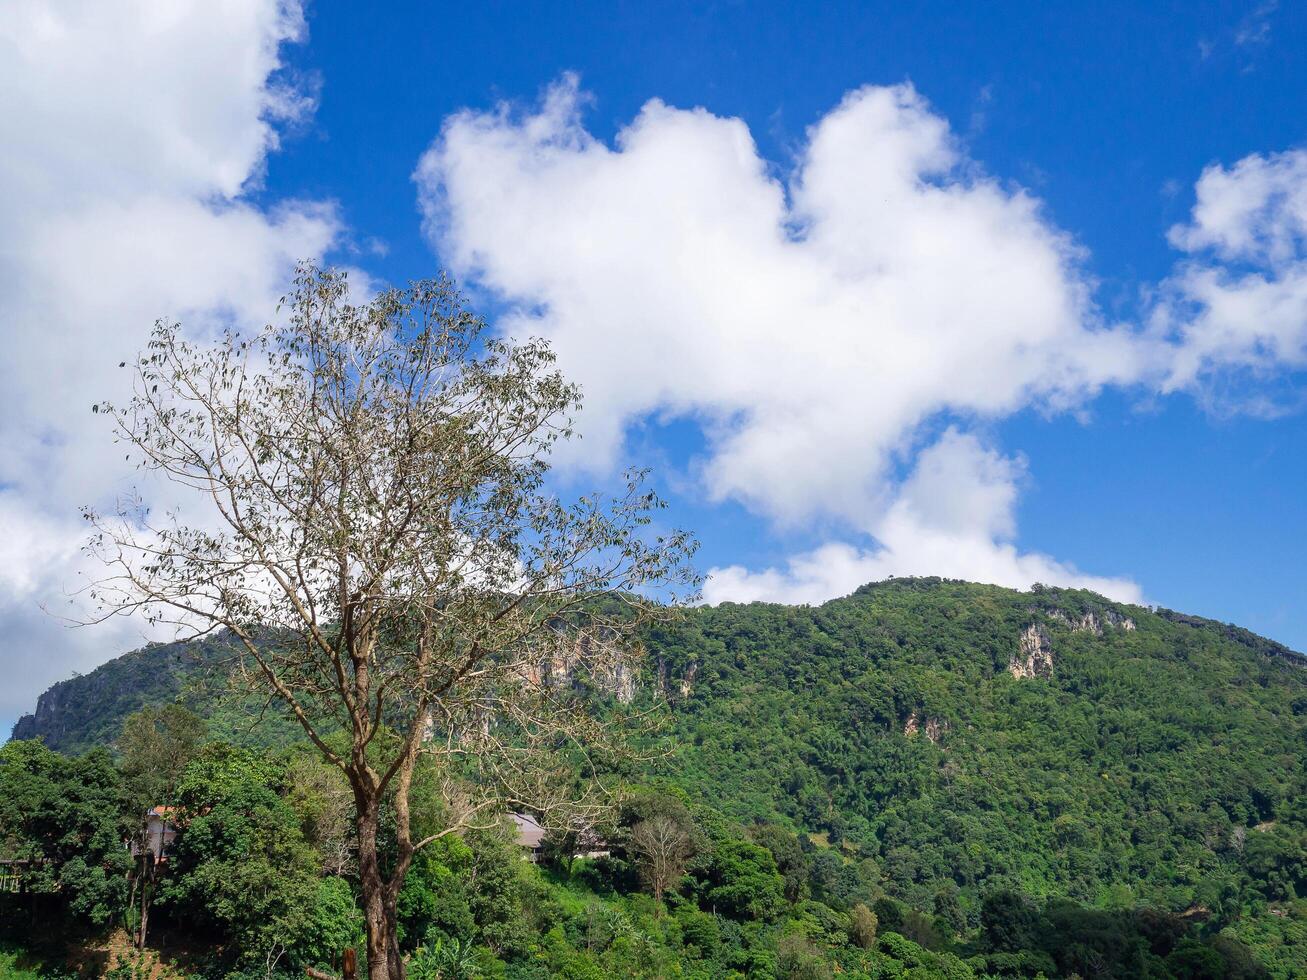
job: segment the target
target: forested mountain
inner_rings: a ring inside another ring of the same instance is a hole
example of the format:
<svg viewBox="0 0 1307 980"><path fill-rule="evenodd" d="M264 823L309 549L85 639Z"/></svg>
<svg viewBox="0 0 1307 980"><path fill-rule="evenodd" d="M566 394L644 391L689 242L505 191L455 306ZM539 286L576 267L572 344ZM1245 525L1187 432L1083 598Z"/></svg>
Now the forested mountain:
<svg viewBox="0 0 1307 980"><path fill-rule="evenodd" d="M1275 643L1210 621L1110 603L1091 593L1042 588L1030 593L938 580L899 580L865 587L852 596L811 609L757 604L696 610L681 627L650 639L669 676L691 678L688 697L673 689L677 781L738 818L782 818L874 857L897 892L921 900L942 881L956 882L964 892L1001 883L1040 893L1060 893L1091 902L1129 895L1178 910L1195 904L1216 910L1283 819L1307 824L1307 660Z"/></svg>
<svg viewBox="0 0 1307 980"><path fill-rule="evenodd" d="M1285 647L1235 627L1168 611L1116 604L1088 592L1036 587L1031 593L936 579L903 579L874 584L816 608L758 604L698 608L644 636L648 665L635 699L665 700L664 757L640 778L693 801L701 821L725 820L765 847L795 915L820 919L804 935L814 957L845 955L823 952L831 929L856 931L854 905L867 909L880 896L881 932L905 910L925 910L897 927L923 950L989 951L964 969L936 965L914 976L1027 975L1052 968L1070 975L1132 976L1142 959L1109 963L1095 949L1149 947L1170 965L1186 928L1206 937L1200 960L1223 935L1246 943L1263 965L1239 975L1302 976L1307 964L1307 661ZM295 735L279 718L251 727L243 709L215 701L193 683L224 654L220 638L192 648L155 645L54 687L14 731L67 752L110 743L129 710L179 698L211 716L211 737L286 745ZM728 914L706 863L684 888L723 930L735 921L778 922L779 909ZM1231 975L1237 954L1226 950L1206 967L1156 966L1155 976ZM1005 900L1026 920L1024 938L995 934ZM621 867L593 869L587 887L623 891ZM718 827L713 860L744 845ZM891 934L876 953L908 966L914 953L888 950ZM1060 958L1072 935L1086 950Z"/></svg>
<svg viewBox="0 0 1307 980"><path fill-rule="evenodd" d="M210 732L235 744L261 746L278 745L299 737L299 730L290 719L247 699L232 698L225 680L236 649L223 634L190 642L156 643L112 659L89 673L58 682L39 696L34 712L20 717L10 735L15 740L39 739L58 752L74 755L96 747L112 747L127 716L143 707L171 703L180 703L208 719Z"/></svg>

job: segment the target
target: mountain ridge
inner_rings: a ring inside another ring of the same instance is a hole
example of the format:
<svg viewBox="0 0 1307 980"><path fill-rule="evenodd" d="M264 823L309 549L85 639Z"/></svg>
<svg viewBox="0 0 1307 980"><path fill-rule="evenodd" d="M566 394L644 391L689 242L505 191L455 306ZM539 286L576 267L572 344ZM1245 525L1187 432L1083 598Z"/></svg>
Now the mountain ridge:
<svg viewBox="0 0 1307 980"><path fill-rule="evenodd" d="M97 744L110 745L123 718L143 706L180 699L206 701L209 695L196 686L202 669L212 667L236 652L222 633L201 640L154 643L123 653L88 672L57 682L39 696L33 711L18 717L9 736L14 740L40 738L57 751L78 751ZM1153 615L1180 625L1211 633L1267 657L1274 658L1301 669L1307 669L1307 655L1238 625L1165 608L1119 603L1092 592L1036 585L1029 592L938 577L897 577L864 584L847 596L834 598L815 606L771 602L721 603L718 607L801 609L819 610L888 588L927 589L950 584L997 590L1031 598L1031 616L1059 613L1058 596L1091 596L1092 610L1110 610L1112 615ZM678 680L680 687L692 684L693 676ZM659 659L659 673L666 674L666 665ZM1076 602L1077 609L1087 609L1083 599ZM659 681L666 688L666 676Z"/></svg>

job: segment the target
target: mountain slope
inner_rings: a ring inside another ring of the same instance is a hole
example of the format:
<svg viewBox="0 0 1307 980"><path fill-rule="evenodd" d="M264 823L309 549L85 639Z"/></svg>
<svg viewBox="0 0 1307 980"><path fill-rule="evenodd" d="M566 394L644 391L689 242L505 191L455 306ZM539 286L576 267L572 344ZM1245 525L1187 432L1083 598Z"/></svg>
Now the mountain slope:
<svg viewBox="0 0 1307 980"><path fill-rule="evenodd" d="M209 643L153 644L111 660L91 672L56 683L39 697L34 713L22 716L13 727L12 739L40 738L51 748L71 755L97 744L107 744L116 738L126 715L145 705L170 702L182 696L190 681L198 675L205 664L215 662L222 652L221 644Z"/></svg>
<svg viewBox="0 0 1307 980"><path fill-rule="evenodd" d="M1270 902L1307 894L1307 661L1278 644L1211 621L1117 605L1088 592L1042 589L1030 593L922 578L881 583L817 608L729 605L696 611L682 627L651 639L669 675L693 678L691 695L677 704L675 778L697 794L737 816L770 815L841 840L876 861L893 890L920 903L949 881L970 895L1002 885L1100 902L1144 900L1178 910L1198 906L1216 912L1249 880L1261 881Z"/></svg>
<svg viewBox="0 0 1307 980"><path fill-rule="evenodd" d="M98 745L109 746L116 740L126 717L141 707L179 701L209 720L209 736L244 745L267 745L287 742L299 737L299 731L292 721L246 700L216 697L236 649L223 634L219 634L196 641L152 644L109 661L90 672L56 683L39 697L34 713L20 717L10 735L14 740L40 738L51 748L72 756Z"/></svg>
<svg viewBox="0 0 1307 980"><path fill-rule="evenodd" d="M1307 661L1285 647L1238 628L1166 611L1117 605L1089 592L1038 588L1031 593L936 579L902 579L868 586L817 608L756 604L698 608L646 637L651 663L645 690L668 693L671 754L662 773L700 798L746 821L777 818L873 860L891 892L926 906L940 888L956 888L971 909L983 893L1002 886L1110 905L1143 902L1200 915L1229 916L1246 900L1283 904L1307 892ZM197 648L149 647L51 689L13 732L68 750L110 740L130 709L176 696L199 669L222 655L221 640ZM267 720L254 737L271 742L293 734L283 721ZM229 714L220 716L215 734L235 729Z"/></svg>

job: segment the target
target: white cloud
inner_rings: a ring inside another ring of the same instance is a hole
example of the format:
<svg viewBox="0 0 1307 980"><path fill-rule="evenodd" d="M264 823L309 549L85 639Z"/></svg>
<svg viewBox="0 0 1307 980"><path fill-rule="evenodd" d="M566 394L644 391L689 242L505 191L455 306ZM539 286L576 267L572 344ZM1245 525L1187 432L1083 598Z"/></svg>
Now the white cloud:
<svg viewBox="0 0 1307 980"><path fill-rule="evenodd" d="M1025 589L1038 582L1086 588L1125 602L1142 602L1141 588L1129 579L1092 576L1042 554L1020 552L1011 540L1015 532L1014 509L1024 465L984 447L976 437L951 429L918 456L915 469L873 532L880 545L864 549L835 541L789 559L784 568L752 572L738 565L713 569L704 591L707 602L762 600L813 604L850 592L866 582L898 575L935 575Z"/></svg>
<svg viewBox="0 0 1307 980"><path fill-rule="evenodd" d="M121 651L139 636L139 624L70 632L39 611L42 601L57 605L78 582L76 505L96 502L124 487L130 474L88 409L93 401L118 395L125 378L116 365L140 349L155 318L177 317L199 332L229 321L252 322L268 316L295 260L321 256L340 233L340 222L329 203L285 201L265 211L246 197L278 140L276 124L312 111L312 101L279 79L279 46L303 38L304 22L298 3L274 0L97 2L12 0L0 7L0 273L0 327L7 345L0 367L0 579L6 682L0 701L0 721L29 708L36 694L54 680Z"/></svg>
<svg viewBox="0 0 1307 980"><path fill-rule="evenodd" d="M1174 340L1174 358L1163 389L1196 388L1212 376L1238 368L1262 374L1307 366L1307 149L1268 155L1250 155L1229 168L1210 165L1199 178L1191 221L1170 230L1171 244L1191 255L1163 285L1160 303L1154 313L1153 328Z"/></svg>
<svg viewBox="0 0 1307 980"><path fill-rule="evenodd" d="M744 122L651 101L609 146L584 130L575 78L551 87L538 112L464 112L451 118L415 173L429 234L454 268L513 303L505 331L547 335L587 394L585 462L610 460L619 453L626 423L652 413L697 418L710 439L702 476L712 499L733 498L783 523L832 518L880 543L869 551L836 544L795 559L786 573L719 570L709 596L773 595L816 600L890 572L948 574L1026 586L1036 580L1093 583L1121 595L1138 595L1128 582L1092 579L1040 555L1020 555L1012 544L1017 464L981 449L974 439L952 432L918 459L913 477L896 489L895 466L913 451L924 425L942 414L973 420L1001 418L1028 406L1051 411L1082 404L1106 384L1132 383L1148 369L1136 333L1100 322L1076 245L1047 219L1036 198L985 175L910 85L855 90L813 127L792 173L780 180L758 153Z"/></svg>
<svg viewBox="0 0 1307 980"><path fill-rule="evenodd" d="M1127 336L1097 324L1073 244L1044 219L1037 201L980 174L951 138L946 125L909 86L858 89L815 127L787 185L772 177L742 122L650 102L609 148L583 130L574 79L553 87L539 112L519 119L508 110L453 116L417 171L431 236L457 269L520 305L504 329L546 334L587 392L586 459L612 459L628 419L657 410L701 418L713 440L704 476L714 499L737 498L772 516L795 522L821 512L865 523L891 459L923 421L942 411L1001 417L1030 404L1057 407L1078 403L1105 383L1131 378L1138 368Z"/></svg>
<svg viewBox="0 0 1307 980"><path fill-rule="evenodd" d="M1224 261L1248 261L1276 265L1301 259L1307 232L1307 151L1299 150L1266 156L1251 154L1227 169L1216 163L1206 168L1195 187L1196 201L1189 224L1173 227L1168 236L1174 246L1190 253L1208 248Z"/></svg>
<svg viewBox="0 0 1307 980"><path fill-rule="evenodd" d="M0 723L11 723L19 713L32 709L37 693L74 670L85 671L112 656L138 646L151 637L142 622L122 616L94 627L74 628L73 621L81 617L76 593L99 572L80 552L85 530L76 524L57 518L9 493L0 493L0 604L0 621L5 629L0 661L6 675L6 687L0 697ZM7 726L0 731L0 740L8 736Z"/></svg>
<svg viewBox="0 0 1307 980"><path fill-rule="evenodd" d="M1078 249L1028 192L985 174L911 85L858 88L812 127L791 171L782 174L760 157L744 122L650 101L609 145L585 130L576 78L565 75L534 110L465 111L450 117L414 174L430 239L456 270L509 302L505 331L546 335L587 394L583 465L610 463L620 452L628 424L650 416L695 419L708 437L700 475L711 500L734 499L783 524L834 522L867 548L835 543L792 560L784 571L719 570L708 595L825 597L889 572L954 575L1025 587L1035 580L1090 586L1123 598L1139 598L1128 580L1093 578L1049 557L1017 551L1014 512L1020 467L954 431L923 453L922 437L943 419L972 429L1027 408L1050 412L1086 406L1105 385L1191 393L1207 404L1262 413L1282 410L1268 381L1307 366L1307 150L1248 157L1228 169L1214 164L1201 174L1191 220L1169 232L1183 259L1141 303L1138 324L1104 323ZM934 473L946 465L960 468L946 481Z"/></svg>

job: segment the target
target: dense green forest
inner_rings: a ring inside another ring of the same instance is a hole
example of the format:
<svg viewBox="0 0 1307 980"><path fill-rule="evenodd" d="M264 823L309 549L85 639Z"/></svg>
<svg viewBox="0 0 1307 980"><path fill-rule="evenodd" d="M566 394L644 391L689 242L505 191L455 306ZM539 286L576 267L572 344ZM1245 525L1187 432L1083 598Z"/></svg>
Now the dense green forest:
<svg viewBox="0 0 1307 980"><path fill-rule="evenodd" d="M984 977L1290 977L1307 975L1307 670L1301 657L1252 633L1194 617L1114 604L1088 592L1037 588L1030 593L926 578L880 583L816 608L755 604L699 608L645 636L647 672L636 695L665 714L657 761L630 775L632 795L605 831L610 857L572 860L569 840L547 838L543 863L524 862L504 827L446 840L424 854L404 891L404 944L413 977ZM125 847L144 791L140 743L119 734L135 710L178 700L205 717L203 738L191 733L172 783L147 790L186 813L169 866L152 886L153 932L174 969L202 976L253 976L330 964L359 934L340 786L281 718L213 694L209 681L224 652L220 639L198 647L154 646L58 686L17 730L0 755L0 827L9 857L40 858L6 880L21 891L3 895L9 953L0 952L0 971L57 974L64 948L134 923L140 901ZM653 828L675 844L676 858L655 875L646 839ZM31 943L33 917L61 924L41 949Z"/></svg>

